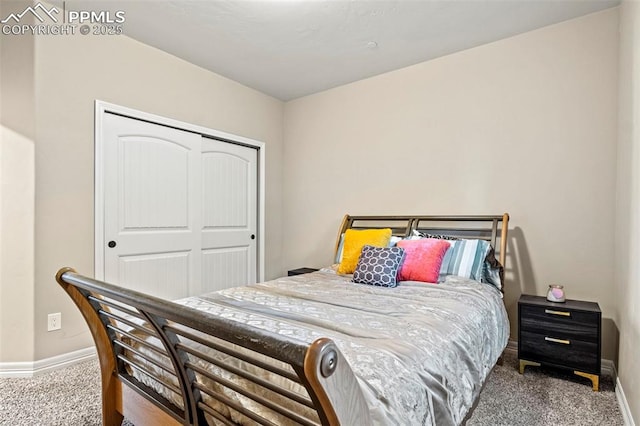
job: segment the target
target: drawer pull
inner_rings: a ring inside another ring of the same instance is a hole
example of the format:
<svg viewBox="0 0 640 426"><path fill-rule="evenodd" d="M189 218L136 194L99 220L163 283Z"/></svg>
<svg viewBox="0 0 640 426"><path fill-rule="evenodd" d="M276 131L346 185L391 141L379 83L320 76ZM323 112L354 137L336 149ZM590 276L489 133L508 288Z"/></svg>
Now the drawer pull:
<svg viewBox="0 0 640 426"><path fill-rule="evenodd" d="M555 315L565 316L569 317L571 316L571 312L563 311L559 311L547 309L545 309L545 313Z"/></svg>
<svg viewBox="0 0 640 426"><path fill-rule="evenodd" d="M545 337L545 341L557 343L568 345L570 344L570 341L568 340L558 339L549 337Z"/></svg>

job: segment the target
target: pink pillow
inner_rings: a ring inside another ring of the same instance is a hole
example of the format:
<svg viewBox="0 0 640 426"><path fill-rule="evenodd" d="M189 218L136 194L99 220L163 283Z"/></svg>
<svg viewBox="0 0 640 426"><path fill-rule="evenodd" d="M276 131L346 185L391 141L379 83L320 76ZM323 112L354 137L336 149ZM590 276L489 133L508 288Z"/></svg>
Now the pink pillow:
<svg viewBox="0 0 640 426"><path fill-rule="evenodd" d="M438 282L440 268L445 254L450 247L450 243L444 240L431 238L425 238L417 240L402 240L396 244L405 250L405 258L399 273L399 281L418 281L432 283Z"/></svg>

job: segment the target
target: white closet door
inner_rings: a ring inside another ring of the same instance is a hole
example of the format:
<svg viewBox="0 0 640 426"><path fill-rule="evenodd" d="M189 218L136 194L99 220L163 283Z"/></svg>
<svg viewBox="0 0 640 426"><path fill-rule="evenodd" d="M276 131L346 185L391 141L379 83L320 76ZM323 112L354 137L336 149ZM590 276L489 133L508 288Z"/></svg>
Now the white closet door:
<svg viewBox="0 0 640 426"><path fill-rule="evenodd" d="M173 299L199 294L205 291L255 282L256 260L256 242L250 238L256 231L256 160L251 166L237 157L227 158L224 149L210 149L210 142L199 134L111 114L105 114L103 123L104 163L104 260L106 281L168 299ZM233 151L237 145L216 141ZM253 199L252 207L247 206L249 198ZM250 148L236 147L243 150L256 151Z"/></svg>
<svg viewBox="0 0 640 426"><path fill-rule="evenodd" d="M257 246L257 149L236 145L213 139L203 138L201 167L203 187L202 278L203 287L202 291L209 291L256 282Z"/></svg>

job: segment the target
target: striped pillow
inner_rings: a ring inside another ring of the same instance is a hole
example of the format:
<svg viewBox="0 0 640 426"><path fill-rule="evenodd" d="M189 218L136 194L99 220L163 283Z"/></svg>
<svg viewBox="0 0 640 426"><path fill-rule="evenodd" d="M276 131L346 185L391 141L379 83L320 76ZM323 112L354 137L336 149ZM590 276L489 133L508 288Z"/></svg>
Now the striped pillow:
<svg viewBox="0 0 640 426"><path fill-rule="evenodd" d="M450 241L451 245L450 249L445 254L440 270L439 281L443 281L447 275L454 275L472 279L477 281L481 281L483 277L483 271L485 259L491 247L489 241L479 240L457 240Z"/></svg>

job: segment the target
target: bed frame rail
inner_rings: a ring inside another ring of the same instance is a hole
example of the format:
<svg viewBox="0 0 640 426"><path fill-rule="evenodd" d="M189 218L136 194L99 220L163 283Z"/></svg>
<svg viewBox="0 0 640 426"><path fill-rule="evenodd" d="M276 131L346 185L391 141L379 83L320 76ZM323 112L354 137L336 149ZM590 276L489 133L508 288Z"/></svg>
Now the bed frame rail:
<svg viewBox="0 0 640 426"><path fill-rule="evenodd" d="M208 418L215 419L216 424L232 425L243 424L248 420L263 425L297 424L306 425L334 425L369 424L368 408L353 372L333 341L324 337L309 344L258 328L138 292L112 285L77 274L72 268L62 268L56 275L57 281L77 305L89 326L97 348L101 369L104 425L121 425L123 416L138 426L164 424L205 425Z"/></svg>

